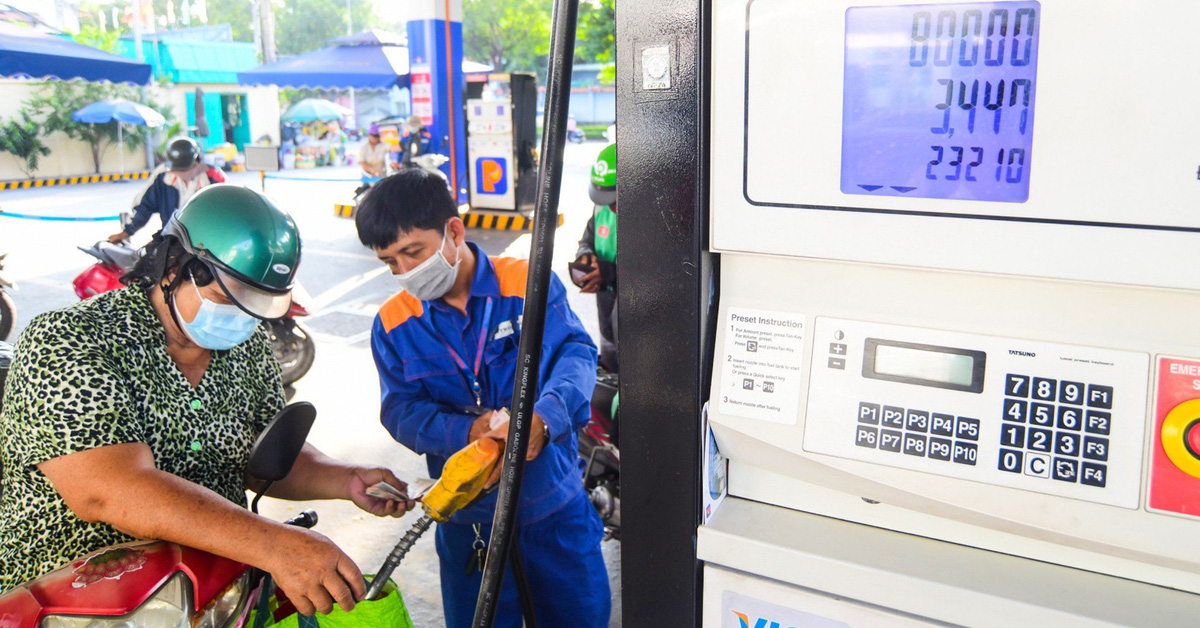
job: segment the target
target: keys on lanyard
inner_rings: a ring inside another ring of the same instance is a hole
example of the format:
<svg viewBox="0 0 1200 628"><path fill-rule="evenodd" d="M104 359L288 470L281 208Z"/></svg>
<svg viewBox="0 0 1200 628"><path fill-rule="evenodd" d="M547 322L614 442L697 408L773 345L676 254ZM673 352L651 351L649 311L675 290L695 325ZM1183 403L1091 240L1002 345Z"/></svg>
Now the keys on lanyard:
<svg viewBox="0 0 1200 628"><path fill-rule="evenodd" d="M478 349L473 371L443 337L443 343L466 378L469 387L475 399L477 406L482 407L482 389L479 377L483 354L487 339L490 333L490 321L493 305L492 298L488 297L485 304L483 319L479 334Z"/></svg>
<svg viewBox="0 0 1200 628"><path fill-rule="evenodd" d="M475 534L475 538L472 545L472 552L469 557L466 568L466 575L469 576L477 572L482 571L486 556L486 543L481 536L481 524L473 524L472 527Z"/></svg>

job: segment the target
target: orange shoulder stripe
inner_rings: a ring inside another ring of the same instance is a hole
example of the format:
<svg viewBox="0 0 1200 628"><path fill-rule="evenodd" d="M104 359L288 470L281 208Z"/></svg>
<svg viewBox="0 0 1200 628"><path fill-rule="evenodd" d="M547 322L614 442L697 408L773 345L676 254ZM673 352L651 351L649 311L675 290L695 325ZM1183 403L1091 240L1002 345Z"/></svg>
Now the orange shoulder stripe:
<svg viewBox="0 0 1200 628"><path fill-rule="evenodd" d="M495 269L502 297L509 297L513 296L525 298L528 278L528 261L526 260L504 257L491 257Z"/></svg>
<svg viewBox="0 0 1200 628"><path fill-rule="evenodd" d="M422 316L424 310L422 302L407 292L401 292L392 297L381 306L379 313L385 332L389 332L410 318Z"/></svg>

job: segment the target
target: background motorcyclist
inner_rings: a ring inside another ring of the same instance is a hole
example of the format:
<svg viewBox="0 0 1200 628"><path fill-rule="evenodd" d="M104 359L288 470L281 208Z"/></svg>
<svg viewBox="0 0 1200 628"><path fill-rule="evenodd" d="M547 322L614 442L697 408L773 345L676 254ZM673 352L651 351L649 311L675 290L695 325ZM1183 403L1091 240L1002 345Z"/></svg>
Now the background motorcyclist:
<svg viewBox="0 0 1200 628"><path fill-rule="evenodd" d="M198 192L154 239L127 278L131 285L34 318L22 336L13 360L0 419L0 448L4 493L0 511L0 590L8 589L90 551L138 538L167 540L239 561L270 572L301 613L329 612L335 602L348 611L366 591L359 568L325 536L258 517L245 509L248 480L243 471L256 436L284 405L279 369L260 321L281 316L290 307L293 282L300 259L300 238L293 219L256 192L232 185L217 185ZM273 485L268 495L288 499L347 499L373 514L400 516L414 504L367 496L366 488L383 480L403 492L407 486L386 469L344 464L306 444L289 477Z"/></svg>
<svg viewBox="0 0 1200 628"><path fill-rule="evenodd" d="M576 265L591 269L578 273L572 268L572 280L585 293L593 293L597 295L596 299L601 336L600 349L600 363L611 372L617 372L619 367L617 333L618 288L617 277L617 265L616 144L609 144L600 153L593 167L588 190L590 199L596 204L592 217L587 223L577 251Z"/></svg>
<svg viewBox="0 0 1200 628"><path fill-rule="evenodd" d="M226 178L220 170L202 163L200 146L191 137L178 137L169 142L166 153L167 161L156 169L149 178L149 183L133 200L133 215L129 224L122 230L109 236L108 241L115 244L127 240L147 223L152 216L157 214L164 226L177 209L185 205L192 195L211 184L225 182Z"/></svg>
<svg viewBox="0 0 1200 628"><path fill-rule="evenodd" d="M430 152L432 145L432 135L425 127L420 116L414 114L408 118L401 136L401 146L403 153L401 157L401 166L410 167L414 165L412 159Z"/></svg>

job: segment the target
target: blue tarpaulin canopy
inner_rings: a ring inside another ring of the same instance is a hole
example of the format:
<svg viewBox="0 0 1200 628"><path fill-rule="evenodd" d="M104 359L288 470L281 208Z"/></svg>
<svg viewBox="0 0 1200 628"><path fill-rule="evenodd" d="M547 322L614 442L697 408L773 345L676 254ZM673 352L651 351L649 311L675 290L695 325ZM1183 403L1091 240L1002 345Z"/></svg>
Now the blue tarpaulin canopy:
<svg viewBox="0 0 1200 628"><path fill-rule="evenodd" d="M335 39L334 42L350 44L333 46L312 52L294 56L238 73L238 83L242 85L273 85L285 87L328 89L389 89L394 86L407 87L409 82L408 49L395 43L393 39L378 31L368 31L356 35ZM490 72L491 68L478 63L463 61L463 70L466 74Z"/></svg>
<svg viewBox="0 0 1200 628"><path fill-rule="evenodd" d="M27 77L35 79L49 79L121 82L148 84L151 77L151 66L66 39L0 21L0 76L11 77Z"/></svg>

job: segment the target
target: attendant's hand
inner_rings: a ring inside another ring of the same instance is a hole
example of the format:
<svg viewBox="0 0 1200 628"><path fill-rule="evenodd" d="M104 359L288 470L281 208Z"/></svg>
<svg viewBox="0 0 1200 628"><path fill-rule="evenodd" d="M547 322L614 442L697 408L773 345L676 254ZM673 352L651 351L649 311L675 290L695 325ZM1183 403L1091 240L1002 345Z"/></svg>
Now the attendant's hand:
<svg viewBox="0 0 1200 628"><path fill-rule="evenodd" d="M531 461L537 458L545 447L548 441L545 423L539 415L534 413L530 428L529 439L526 456L526 461ZM482 437L494 439L503 445L506 441L510 422L506 421L492 430L482 435ZM484 487L491 487L499 480L504 461L503 456L494 469Z"/></svg>
<svg viewBox="0 0 1200 628"><path fill-rule="evenodd" d="M107 241L112 244L117 244L128 241L129 237L124 231L121 231L108 236Z"/></svg>
<svg viewBox="0 0 1200 628"><path fill-rule="evenodd" d="M303 528L287 527L278 545L270 554L273 559L270 564L264 566L301 614L311 616L318 612L325 614L331 612L335 602L346 612L353 610L356 602L366 595L366 587L361 572L355 563L331 541L322 535Z"/></svg>
<svg viewBox="0 0 1200 628"><path fill-rule="evenodd" d="M347 498L363 510L380 517L384 516L401 517L415 507L415 502L411 499L403 501L373 497L365 492L367 488L381 482L385 482L407 495L407 484L399 480L390 470L380 467L355 467L350 471L347 483Z"/></svg>

